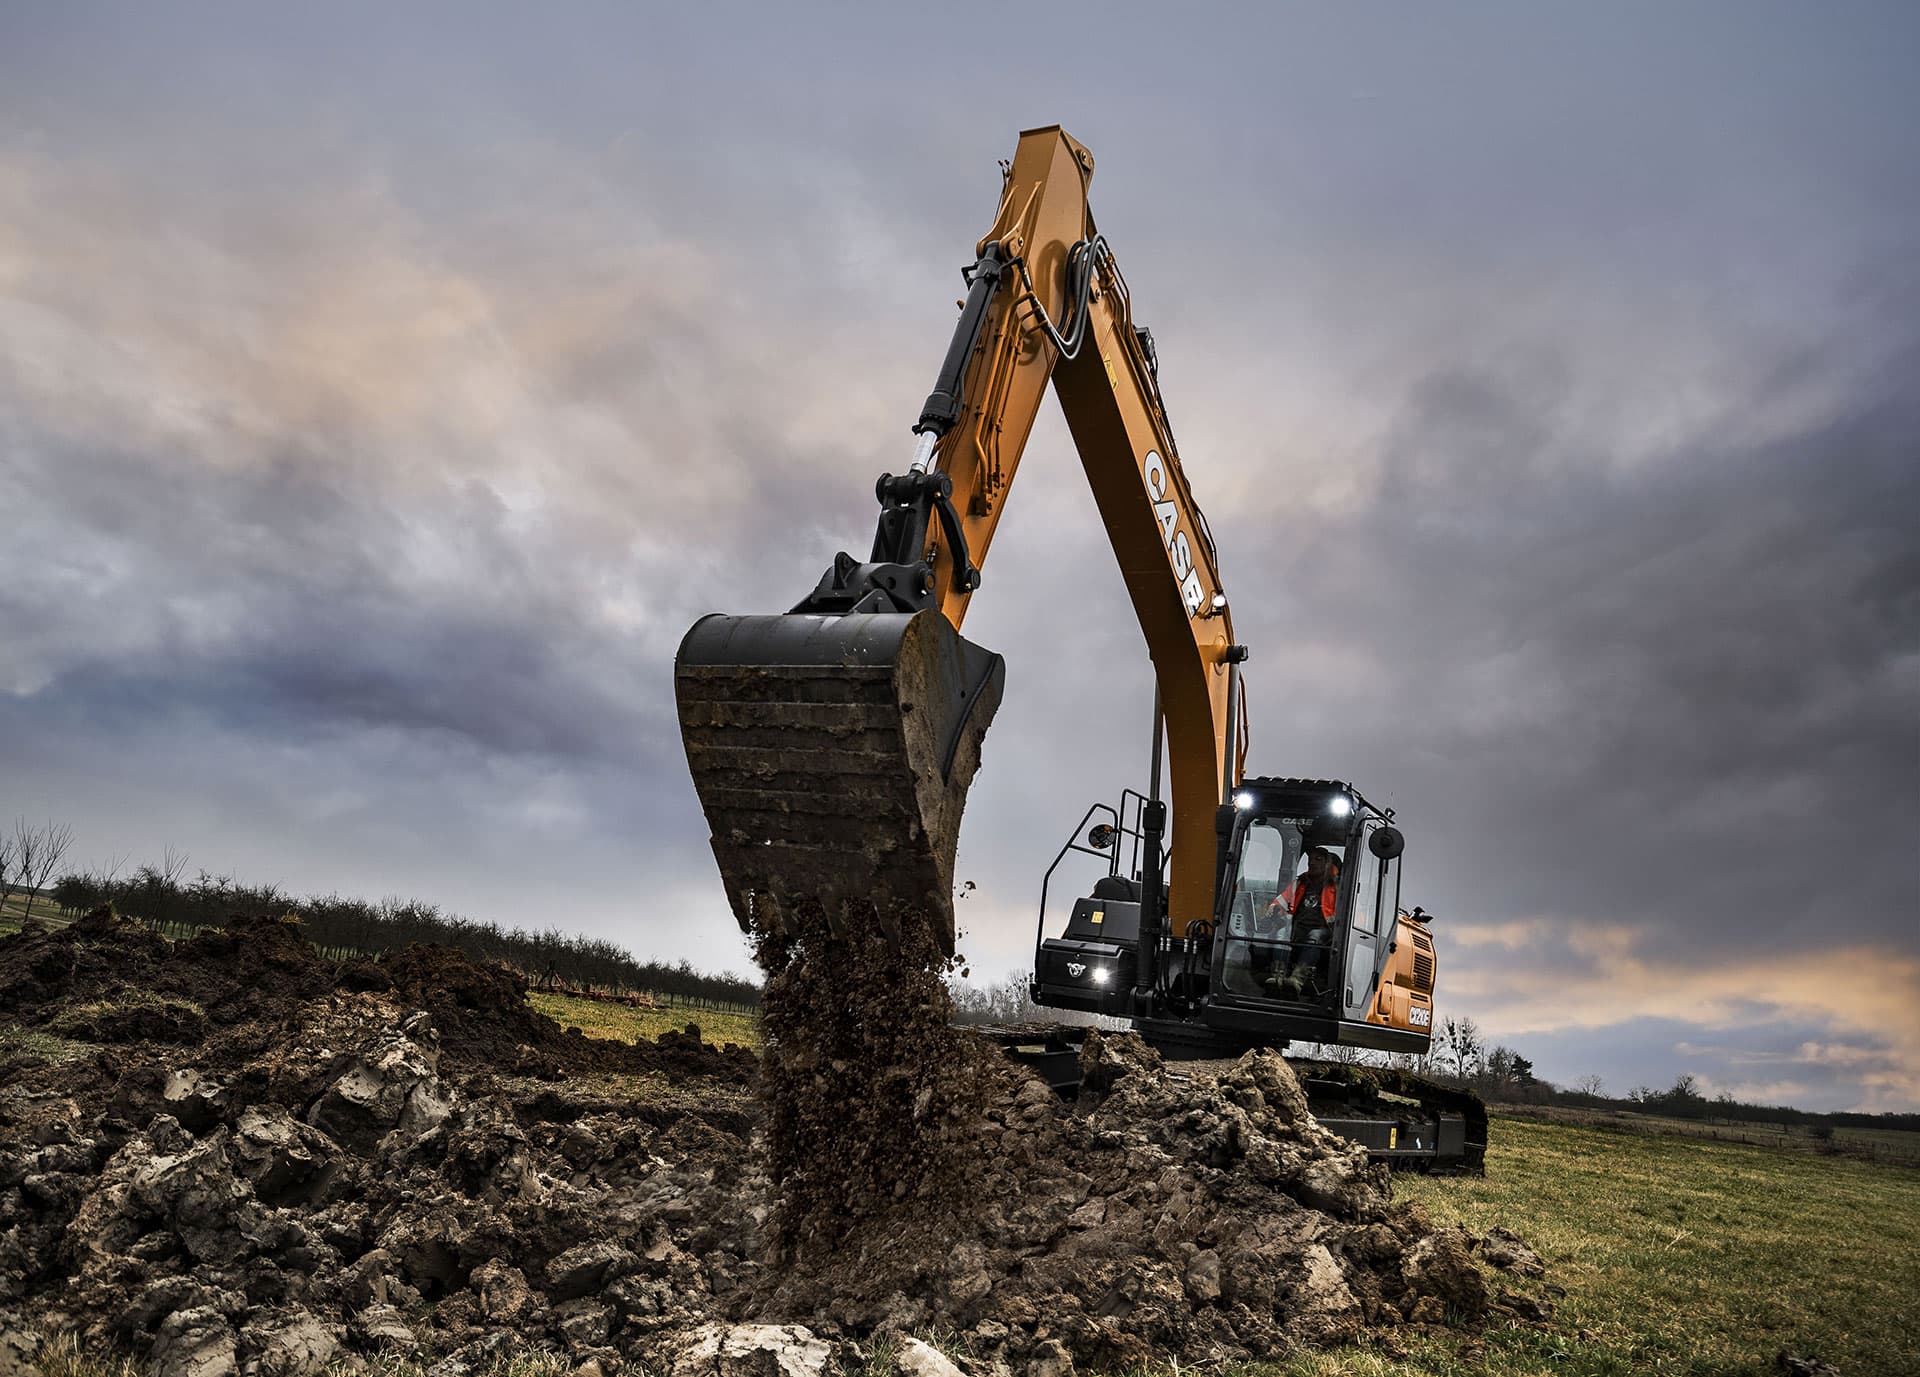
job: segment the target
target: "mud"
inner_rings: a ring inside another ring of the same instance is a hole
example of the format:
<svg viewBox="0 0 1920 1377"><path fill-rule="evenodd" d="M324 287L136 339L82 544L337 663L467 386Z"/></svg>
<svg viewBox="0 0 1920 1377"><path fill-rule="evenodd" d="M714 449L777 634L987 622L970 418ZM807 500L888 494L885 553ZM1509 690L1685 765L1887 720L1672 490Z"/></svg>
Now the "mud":
<svg viewBox="0 0 1920 1377"><path fill-rule="evenodd" d="M28 932L0 942L0 1025L44 1032L73 1011L171 1001L200 1010L202 1031L117 1042L83 1018L63 1044L2 1042L0 1093L0 1356L30 1354L40 1337L71 1332L88 1352L127 1351L160 1377L295 1373L404 1353L442 1377L462 1377L529 1346L619 1371L802 1377L859 1367L882 1335L935 1334L954 1340L964 1372L1046 1374L1276 1354L1381 1327L1516 1321L1533 1302L1504 1289L1485 1264L1539 1265L1520 1240L1436 1228L1358 1153L1316 1126L1284 1061L1262 1053L1180 1084L1131 1036L1089 1039L1081 1101L1063 1105L1041 1082L944 1025L936 939L915 966L877 937L832 942L803 928L764 953L782 976L769 986L766 1107L749 1093L750 1059L677 1040L631 1049L569 1035L527 1013L514 981L446 952L347 966L320 961L289 926L249 922L172 947L104 918L62 933ZM904 1345L901 1370L942 1372L939 1353Z"/></svg>

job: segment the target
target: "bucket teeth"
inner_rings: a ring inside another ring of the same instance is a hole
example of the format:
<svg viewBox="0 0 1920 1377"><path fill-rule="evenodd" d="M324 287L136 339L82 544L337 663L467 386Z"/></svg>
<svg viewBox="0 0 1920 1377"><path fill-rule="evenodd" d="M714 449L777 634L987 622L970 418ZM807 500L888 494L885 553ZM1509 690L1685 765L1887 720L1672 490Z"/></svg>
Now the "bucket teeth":
<svg viewBox="0 0 1920 1377"><path fill-rule="evenodd" d="M676 661L676 695L685 750L730 904L744 931L779 931L783 909L818 901L839 930L876 921L891 929L904 913L924 914L938 925L947 952L953 949L952 873L959 824L987 725L998 707L1004 672L1001 658L963 640L939 612L818 616L707 617L688 632Z"/></svg>

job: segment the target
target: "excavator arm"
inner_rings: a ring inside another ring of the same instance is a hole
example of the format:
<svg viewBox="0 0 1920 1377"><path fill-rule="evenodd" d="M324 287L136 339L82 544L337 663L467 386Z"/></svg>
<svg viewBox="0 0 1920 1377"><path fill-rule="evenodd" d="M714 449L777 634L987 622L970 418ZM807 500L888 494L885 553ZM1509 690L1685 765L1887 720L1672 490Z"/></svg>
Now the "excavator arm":
<svg viewBox="0 0 1920 1377"><path fill-rule="evenodd" d="M1005 673L999 657L958 636L1049 380L1054 385L1153 661L1166 734L1171 814L1171 883L1163 909L1176 936L1213 915L1216 810L1240 776L1245 742L1236 722L1237 647L1210 533L1188 486L1161 398L1151 337L1133 323L1126 285L1087 205L1093 157L1058 126L1023 132L990 230L978 244L953 341L917 422L908 472L882 475L875 488L882 508L868 560L841 553L810 595L782 617L706 617L688 633L675 664L683 737L730 899L742 927L776 926L785 907L810 900L853 922L871 908L886 923L908 910L932 914L952 949L951 869L961 810ZM1161 813L1147 819L1155 834L1167 825Z"/></svg>

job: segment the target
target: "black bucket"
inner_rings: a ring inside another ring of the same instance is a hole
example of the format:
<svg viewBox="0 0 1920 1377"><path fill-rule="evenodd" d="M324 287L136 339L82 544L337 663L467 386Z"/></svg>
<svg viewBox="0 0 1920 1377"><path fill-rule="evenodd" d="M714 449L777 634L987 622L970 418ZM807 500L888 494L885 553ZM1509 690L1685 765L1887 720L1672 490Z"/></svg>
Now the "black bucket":
<svg viewBox="0 0 1920 1377"><path fill-rule="evenodd" d="M953 863L965 797L979 763L981 741L1000 701L1005 675L1003 658L964 639L937 610L913 613L797 614L702 618L684 637L675 662L676 695L684 745L730 904L743 930L779 930L783 908L818 900L836 926L874 921L893 927L904 913L924 913L941 928L945 950L953 952Z"/></svg>

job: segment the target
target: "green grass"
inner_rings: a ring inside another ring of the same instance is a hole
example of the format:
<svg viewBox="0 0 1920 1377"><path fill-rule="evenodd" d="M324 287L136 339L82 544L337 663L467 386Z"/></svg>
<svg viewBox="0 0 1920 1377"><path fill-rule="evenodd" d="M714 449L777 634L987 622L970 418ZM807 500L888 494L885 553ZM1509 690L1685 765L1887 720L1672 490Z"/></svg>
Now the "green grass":
<svg viewBox="0 0 1920 1377"><path fill-rule="evenodd" d="M1833 1141L1840 1144L1861 1146L1879 1154L1911 1162L1920 1162L1920 1132L1905 1130L1838 1126L1833 1129Z"/></svg>
<svg viewBox="0 0 1920 1377"><path fill-rule="evenodd" d="M14 893L0 907L0 935L6 935L20 930L27 915L25 894ZM63 926L70 920L62 916L57 906L49 895L35 895L31 915L34 920L55 927Z"/></svg>
<svg viewBox="0 0 1920 1377"><path fill-rule="evenodd" d="M1480 1340L1457 1335L1407 1342L1399 1355L1373 1345L1308 1356L1258 1370L1295 1377L1393 1377L1483 1370L1495 1374L1725 1374L1769 1372L1780 1349L1819 1356L1848 1374L1920 1372L1920 1331L1911 1320L1920 1285L1920 1174L1907 1168L1697 1139L1638 1136L1511 1118L1495 1118L1486 1179L1400 1177L1399 1192L1423 1202L1439 1223L1462 1223L1477 1233L1501 1223L1524 1236L1545 1258L1549 1272L1541 1281L1502 1283L1537 1296L1548 1283L1566 1288L1550 1330L1496 1329Z"/></svg>
<svg viewBox="0 0 1920 1377"><path fill-rule="evenodd" d="M690 1023L698 1023L703 1041L718 1046L731 1042L756 1051L760 1043L757 1017L749 1014L679 1009L639 1008L559 994L533 992L527 997L530 1006L564 1026L575 1026L591 1037L630 1042L655 1039L663 1032L683 1029Z"/></svg>
<svg viewBox="0 0 1920 1377"><path fill-rule="evenodd" d="M88 1026L103 1018L144 1009L187 1013L200 1017L205 1017L205 1009L196 1001L170 996L163 996L144 988L126 989L111 999L67 1003L57 1006L58 1011L52 1018L51 1025L56 1031L65 1032Z"/></svg>
<svg viewBox="0 0 1920 1377"><path fill-rule="evenodd" d="M86 1044L53 1034L0 1023L0 1062L19 1056L28 1056L51 1062L65 1061L89 1055L93 1049Z"/></svg>

